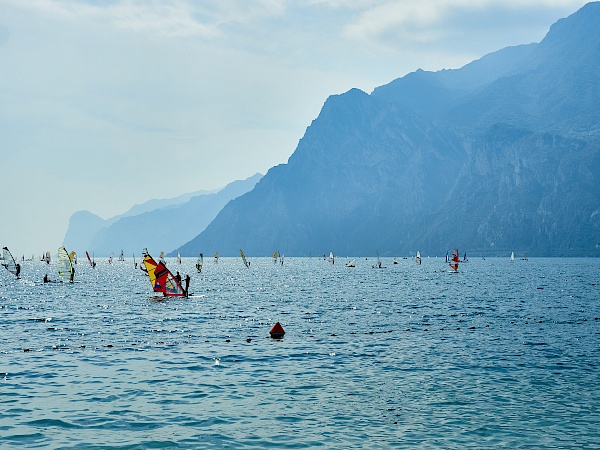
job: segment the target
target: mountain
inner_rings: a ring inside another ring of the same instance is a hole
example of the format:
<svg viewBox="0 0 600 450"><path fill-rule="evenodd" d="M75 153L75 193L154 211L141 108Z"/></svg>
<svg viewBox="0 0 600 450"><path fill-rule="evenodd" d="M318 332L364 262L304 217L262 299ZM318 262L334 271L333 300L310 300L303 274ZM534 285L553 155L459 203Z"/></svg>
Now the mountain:
<svg viewBox="0 0 600 450"><path fill-rule="evenodd" d="M442 255L456 247L475 253L505 255L513 251L536 255L600 255L600 32L600 3L593 2L553 25L541 43L507 48L490 54L459 69L430 72L419 70L374 90L370 95L356 89L327 99L318 117L311 124L287 163L270 169L253 190L228 203L204 231L177 250L186 255L219 251L221 255L236 255L241 246L248 255L270 255L276 249L288 255L322 254L331 251L342 255L405 254L415 253Z"/></svg>
<svg viewBox="0 0 600 450"><path fill-rule="evenodd" d="M87 250L97 256L107 256L112 253L119 254L122 249L128 255L135 253L140 254L143 248L147 248L152 252L169 251L176 248L202 231L215 217L220 210L231 200L251 190L263 175L256 174L246 180L236 181L217 191L200 191L170 199L152 200L140 205L136 205L122 215L105 220L87 211L76 212L71 218L64 242L66 247L80 252Z"/></svg>

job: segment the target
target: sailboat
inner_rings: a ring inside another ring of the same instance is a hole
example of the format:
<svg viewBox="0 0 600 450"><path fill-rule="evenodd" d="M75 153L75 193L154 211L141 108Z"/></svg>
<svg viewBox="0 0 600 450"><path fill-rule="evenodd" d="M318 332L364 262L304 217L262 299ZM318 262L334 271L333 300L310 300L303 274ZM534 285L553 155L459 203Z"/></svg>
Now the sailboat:
<svg viewBox="0 0 600 450"><path fill-rule="evenodd" d="M514 262L515 261L514 254L514 250L512 253L511 251L510 262Z"/></svg>
<svg viewBox="0 0 600 450"><path fill-rule="evenodd" d="M248 269L250 265L250 262L246 260L246 258L241 248L240 250L240 254L244 264Z"/></svg>
<svg viewBox="0 0 600 450"><path fill-rule="evenodd" d="M452 255L451 259L449 263L450 267L455 271L453 272L457 272L459 264L459 254L457 249L456 248L452 254Z"/></svg>
<svg viewBox="0 0 600 450"><path fill-rule="evenodd" d="M20 273L21 266L16 262L11 253L7 247L3 247L3 257L2 264L7 270L18 278Z"/></svg>
<svg viewBox="0 0 600 450"><path fill-rule="evenodd" d="M186 296L186 293L177 280L164 264L160 260L157 264L154 259L148 254L147 249L144 249L143 254L143 265L144 265L154 292L161 292L166 297L181 297Z"/></svg>
<svg viewBox="0 0 600 450"><path fill-rule="evenodd" d="M69 277L69 282L73 283L75 270L72 263L71 259L67 251L63 246L58 249L58 254L57 267L59 276L63 278Z"/></svg>
<svg viewBox="0 0 600 450"><path fill-rule="evenodd" d="M420 251L417 251L416 255L416 259L415 260L418 265L421 265L422 261Z"/></svg>
<svg viewBox="0 0 600 450"><path fill-rule="evenodd" d="M197 258L196 268L198 273L201 273L203 265L203 255L204 254L200 253L198 259Z"/></svg>

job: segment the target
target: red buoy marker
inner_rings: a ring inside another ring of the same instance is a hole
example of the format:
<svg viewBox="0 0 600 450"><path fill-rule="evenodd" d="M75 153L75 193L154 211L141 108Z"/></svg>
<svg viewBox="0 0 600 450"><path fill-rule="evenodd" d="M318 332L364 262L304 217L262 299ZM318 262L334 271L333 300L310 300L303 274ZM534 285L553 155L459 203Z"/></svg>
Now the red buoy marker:
<svg viewBox="0 0 600 450"><path fill-rule="evenodd" d="M271 338L276 339L280 339L284 337L285 332L283 328L279 322L277 322L271 329L269 333L270 333Z"/></svg>

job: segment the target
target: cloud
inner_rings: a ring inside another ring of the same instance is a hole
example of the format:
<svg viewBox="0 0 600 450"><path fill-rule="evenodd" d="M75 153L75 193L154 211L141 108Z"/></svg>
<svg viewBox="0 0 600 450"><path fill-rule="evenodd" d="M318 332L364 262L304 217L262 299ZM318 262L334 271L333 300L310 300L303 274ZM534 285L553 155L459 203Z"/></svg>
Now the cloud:
<svg viewBox="0 0 600 450"><path fill-rule="evenodd" d="M537 8L542 9L558 9L563 8L575 9L582 4L581 0L417 0L403 0L399 1L383 0L374 0L370 2L363 2L363 7L356 17L345 25L343 31L343 36L348 39L361 42L383 44L386 40L390 43L400 40L418 42L433 42L444 38L448 34L445 30L449 28L449 22L460 23L460 17L464 15L475 15L482 16L498 10L510 11L514 15L518 15L520 11L530 11ZM336 0L322 0L334 7L340 6ZM394 36L393 40L385 39Z"/></svg>
<svg viewBox="0 0 600 450"><path fill-rule="evenodd" d="M242 24L282 14L284 10L284 3L276 0L246 0L242 2L231 0L193 2L184 0L123 0L100 2L76 0L12 0L13 6L43 14L47 17L64 20L109 24L122 29L142 33L150 33L164 37L197 37L211 39L224 35L219 28L233 24Z"/></svg>

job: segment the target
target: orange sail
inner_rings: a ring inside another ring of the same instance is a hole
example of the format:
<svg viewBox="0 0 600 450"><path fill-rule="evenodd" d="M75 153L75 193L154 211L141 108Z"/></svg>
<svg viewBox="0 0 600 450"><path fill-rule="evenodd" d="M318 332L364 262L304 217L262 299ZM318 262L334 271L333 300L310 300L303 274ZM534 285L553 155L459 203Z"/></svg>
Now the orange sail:
<svg viewBox="0 0 600 450"><path fill-rule="evenodd" d="M453 268L455 272L457 271L459 263L459 254L457 249L455 249L452 255L452 256L451 260L449 264L451 268Z"/></svg>

